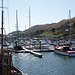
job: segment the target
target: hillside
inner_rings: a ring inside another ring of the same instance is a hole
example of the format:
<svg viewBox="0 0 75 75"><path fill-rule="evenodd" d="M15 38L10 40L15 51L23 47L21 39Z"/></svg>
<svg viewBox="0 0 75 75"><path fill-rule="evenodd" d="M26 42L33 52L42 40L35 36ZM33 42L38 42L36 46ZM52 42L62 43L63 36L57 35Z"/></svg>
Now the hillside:
<svg viewBox="0 0 75 75"><path fill-rule="evenodd" d="M75 38L75 17L71 19L70 22L71 23L69 23L69 19L65 19L57 23L48 24L38 25L33 26L26 30L22 32L19 33L21 34L20 37L26 37L24 36L29 37L29 30L31 34L31 37L42 37L40 38L49 37L47 38L60 37L69 38L69 34L70 28L69 24L71 25L71 30L72 38ZM68 29L68 32L65 32L66 29Z"/></svg>

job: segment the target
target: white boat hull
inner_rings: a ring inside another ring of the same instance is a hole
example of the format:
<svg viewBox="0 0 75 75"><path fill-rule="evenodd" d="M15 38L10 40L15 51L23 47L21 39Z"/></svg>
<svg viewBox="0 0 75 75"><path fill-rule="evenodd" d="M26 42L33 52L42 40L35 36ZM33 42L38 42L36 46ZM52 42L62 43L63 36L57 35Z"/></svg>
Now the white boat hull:
<svg viewBox="0 0 75 75"><path fill-rule="evenodd" d="M51 46L47 45L41 45L41 48L46 49L47 49Z"/></svg>
<svg viewBox="0 0 75 75"><path fill-rule="evenodd" d="M75 56L75 53L67 53L62 51L56 50L55 49L55 53L57 53L61 55L68 56Z"/></svg>
<svg viewBox="0 0 75 75"><path fill-rule="evenodd" d="M55 50L55 54L56 53L63 55L69 56L69 53L67 53L57 50Z"/></svg>
<svg viewBox="0 0 75 75"><path fill-rule="evenodd" d="M34 48L33 46L27 46L24 48L31 50L35 49Z"/></svg>

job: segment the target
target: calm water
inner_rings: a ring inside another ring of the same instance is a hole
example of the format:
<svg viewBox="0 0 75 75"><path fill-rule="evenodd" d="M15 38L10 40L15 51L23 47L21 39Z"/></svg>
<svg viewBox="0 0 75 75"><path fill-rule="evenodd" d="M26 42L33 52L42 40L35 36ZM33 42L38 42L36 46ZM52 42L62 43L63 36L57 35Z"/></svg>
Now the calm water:
<svg viewBox="0 0 75 75"><path fill-rule="evenodd" d="M13 54L13 59L12 57L13 63L17 68L18 68L26 75L75 75L75 57L62 56L54 53L55 52L48 52L46 53L42 53L43 57L41 58L35 57L35 56L28 53L25 53Z"/></svg>

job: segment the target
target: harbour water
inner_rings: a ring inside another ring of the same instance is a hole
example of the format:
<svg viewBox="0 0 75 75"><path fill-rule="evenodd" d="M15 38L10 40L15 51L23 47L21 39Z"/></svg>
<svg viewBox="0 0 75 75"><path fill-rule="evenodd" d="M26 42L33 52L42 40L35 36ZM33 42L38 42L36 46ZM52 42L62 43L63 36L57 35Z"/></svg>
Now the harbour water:
<svg viewBox="0 0 75 75"><path fill-rule="evenodd" d="M54 53L55 52L49 52L43 53L45 52L42 53L43 57L41 58L35 57L34 55L27 53L12 54L13 58L12 56L13 64L24 73L24 75L75 75L75 57L71 57L59 55Z"/></svg>

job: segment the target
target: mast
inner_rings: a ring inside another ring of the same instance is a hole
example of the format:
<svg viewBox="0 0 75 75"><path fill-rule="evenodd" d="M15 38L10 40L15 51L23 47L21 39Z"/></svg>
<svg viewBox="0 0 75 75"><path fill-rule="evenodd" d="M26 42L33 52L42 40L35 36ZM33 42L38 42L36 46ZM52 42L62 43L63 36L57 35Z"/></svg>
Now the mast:
<svg viewBox="0 0 75 75"><path fill-rule="evenodd" d="M2 1L2 26L1 30L2 34L1 41L1 54L3 54L3 0Z"/></svg>
<svg viewBox="0 0 75 75"><path fill-rule="evenodd" d="M25 26L25 31L26 29L26 24ZM25 34L24 33L24 35L25 35ZM24 37L25 39L25 36Z"/></svg>
<svg viewBox="0 0 75 75"><path fill-rule="evenodd" d="M16 12L16 24L17 36L18 43L19 43L19 39L18 28L18 18L17 9Z"/></svg>
<svg viewBox="0 0 75 75"><path fill-rule="evenodd" d="M30 23L31 25L30 20L30 6L29 9L29 40L31 40L31 36L30 29Z"/></svg>
<svg viewBox="0 0 75 75"><path fill-rule="evenodd" d="M71 25L70 22L71 24L70 18L71 20L71 10L69 10L69 30L70 28L69 33L69 39L71 42Z"/></svg>

